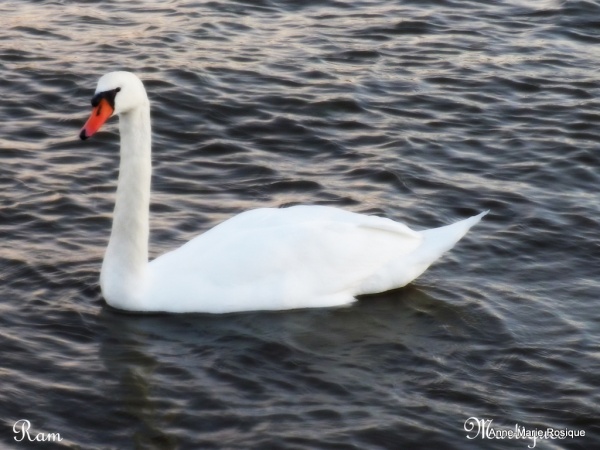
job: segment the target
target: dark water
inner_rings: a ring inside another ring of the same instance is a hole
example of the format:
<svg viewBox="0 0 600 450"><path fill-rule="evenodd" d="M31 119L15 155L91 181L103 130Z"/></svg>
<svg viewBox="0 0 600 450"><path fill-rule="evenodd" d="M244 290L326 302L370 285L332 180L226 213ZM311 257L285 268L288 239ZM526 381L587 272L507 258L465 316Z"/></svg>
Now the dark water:
<svg viewBox="0 0 600 450"><path fill-rule="evenodd" d="M0 189L0 443L3 448L160 449L398 449L528 448L532 439L468 439L465 424L468 418L491 419L496 429L566 429L586 432L584 437L537 441L535 449L600 448L600 209L598 199L600 156L600 3L589 1L230 1L19 1L0 3ZM151 252L153 257L182 243L233 214L254 207L304 203L328 204L400 220L417 229L438 226L488 208L492 212L448 255L408 288L362 300L349 308L249 314L128 316L107 309L98 290L98 272L109 232L117 171L118 139L114 123L85 144L77 138L99 75L118 69L132 70L144 78L153 106L154 162ZM17 442L12 427L19 418L31 421L31 433L61 433L61 443Z"/></svg>

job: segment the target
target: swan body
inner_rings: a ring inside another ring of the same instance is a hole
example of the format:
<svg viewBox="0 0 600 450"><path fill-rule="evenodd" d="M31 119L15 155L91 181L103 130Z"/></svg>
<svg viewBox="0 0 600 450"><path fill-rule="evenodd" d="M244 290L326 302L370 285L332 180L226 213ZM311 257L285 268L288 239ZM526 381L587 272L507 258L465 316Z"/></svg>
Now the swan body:
<svg viewBox="0 0 600 450"><path fill-rule="evenodd" d="M128 72L112 72L100 78L92 103L92 114L79 135L86 140L112 115L118 115L121 140L120 168L111 235L101 270L100 282L104 299L113 307L130 311L191 312L221 313L256 310L275 310L346 305L353 302L357 295L382 292L408 284L422 273L445 252L452 248L486 212L444 227L417 232L400 223L382 217L362 215L326 206L297 206L286 208L265 208L248 211L233 217L176 249L148 262L149 214L151 167L150 107L145 89L139 78Z"/></svg>

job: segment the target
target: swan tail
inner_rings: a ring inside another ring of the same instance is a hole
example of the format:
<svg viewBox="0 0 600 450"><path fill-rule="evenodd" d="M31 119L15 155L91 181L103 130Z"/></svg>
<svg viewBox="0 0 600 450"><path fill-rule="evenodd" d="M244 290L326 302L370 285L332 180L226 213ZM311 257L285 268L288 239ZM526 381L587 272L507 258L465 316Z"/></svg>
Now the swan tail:
<svg viewBox="0 0 600 450"><path fill-rule="evenodd" d="M432 263L446 252L453 248L458 241L476 224L490 211L488 210L477 215L454 223L446 226L422 231L420 233L423 237L423 242L417 251L421 260L425 262L429 261L428 265Z"/></svg>
<svg viewBox="0 0 600 450"><path fill-rule="evenodd" d="M428 267L456 244L469 230L473 226L479 222L489 211L485 211L477 215L449 225L419 232L422 238L421 244L412 252L392 261L363 282L357 295L361 295L381 292L405 286L422 274Z"/></svg>

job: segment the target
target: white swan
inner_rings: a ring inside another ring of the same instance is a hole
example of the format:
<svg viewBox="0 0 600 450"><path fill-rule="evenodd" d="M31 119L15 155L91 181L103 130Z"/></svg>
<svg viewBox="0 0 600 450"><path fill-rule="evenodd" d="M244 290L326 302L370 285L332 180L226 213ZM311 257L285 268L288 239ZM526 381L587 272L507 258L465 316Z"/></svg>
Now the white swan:
<svg viewBox="0 0 600 450"><path fill-rule="evenodd" d="M94 134L111 115L120 115L121 159L112 230L101 271L100 282L103 295L108 304L116 308L133 311L188 312L220 313L255 310L276 310L311 307L327 307L350 304L357 295L381 292L406 285L426 270L428 266L453 246L486 212L444 227L416 232L404 225L385 218L363 215L323 206L297 206L279 209L255 209L235 216L175 250L148 262L149 214L151 167L151 134L149 102L143 84L137 76L128 72L111 72L100 79L92 101L93 111L79 135L84 140Z"/></svg>

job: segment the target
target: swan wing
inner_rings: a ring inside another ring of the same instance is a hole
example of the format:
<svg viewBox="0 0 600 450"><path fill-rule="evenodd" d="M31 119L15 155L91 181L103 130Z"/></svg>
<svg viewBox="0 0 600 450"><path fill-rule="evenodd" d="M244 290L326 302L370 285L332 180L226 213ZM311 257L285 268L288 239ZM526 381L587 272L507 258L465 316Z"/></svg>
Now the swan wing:
<svg viewBox="0 0 600 450"><path fill-rule="evenodd" d="M298 206L282 209L261 209L249 211L234 217L192 240L178 249L161 256L149 264L147 297L155 310L173 311L177 310L215 312L333 306L352 302L364 283L392 261L415 251L423 240L422 235L403 225L384 218L362 215L324 206Z"/></svg>

